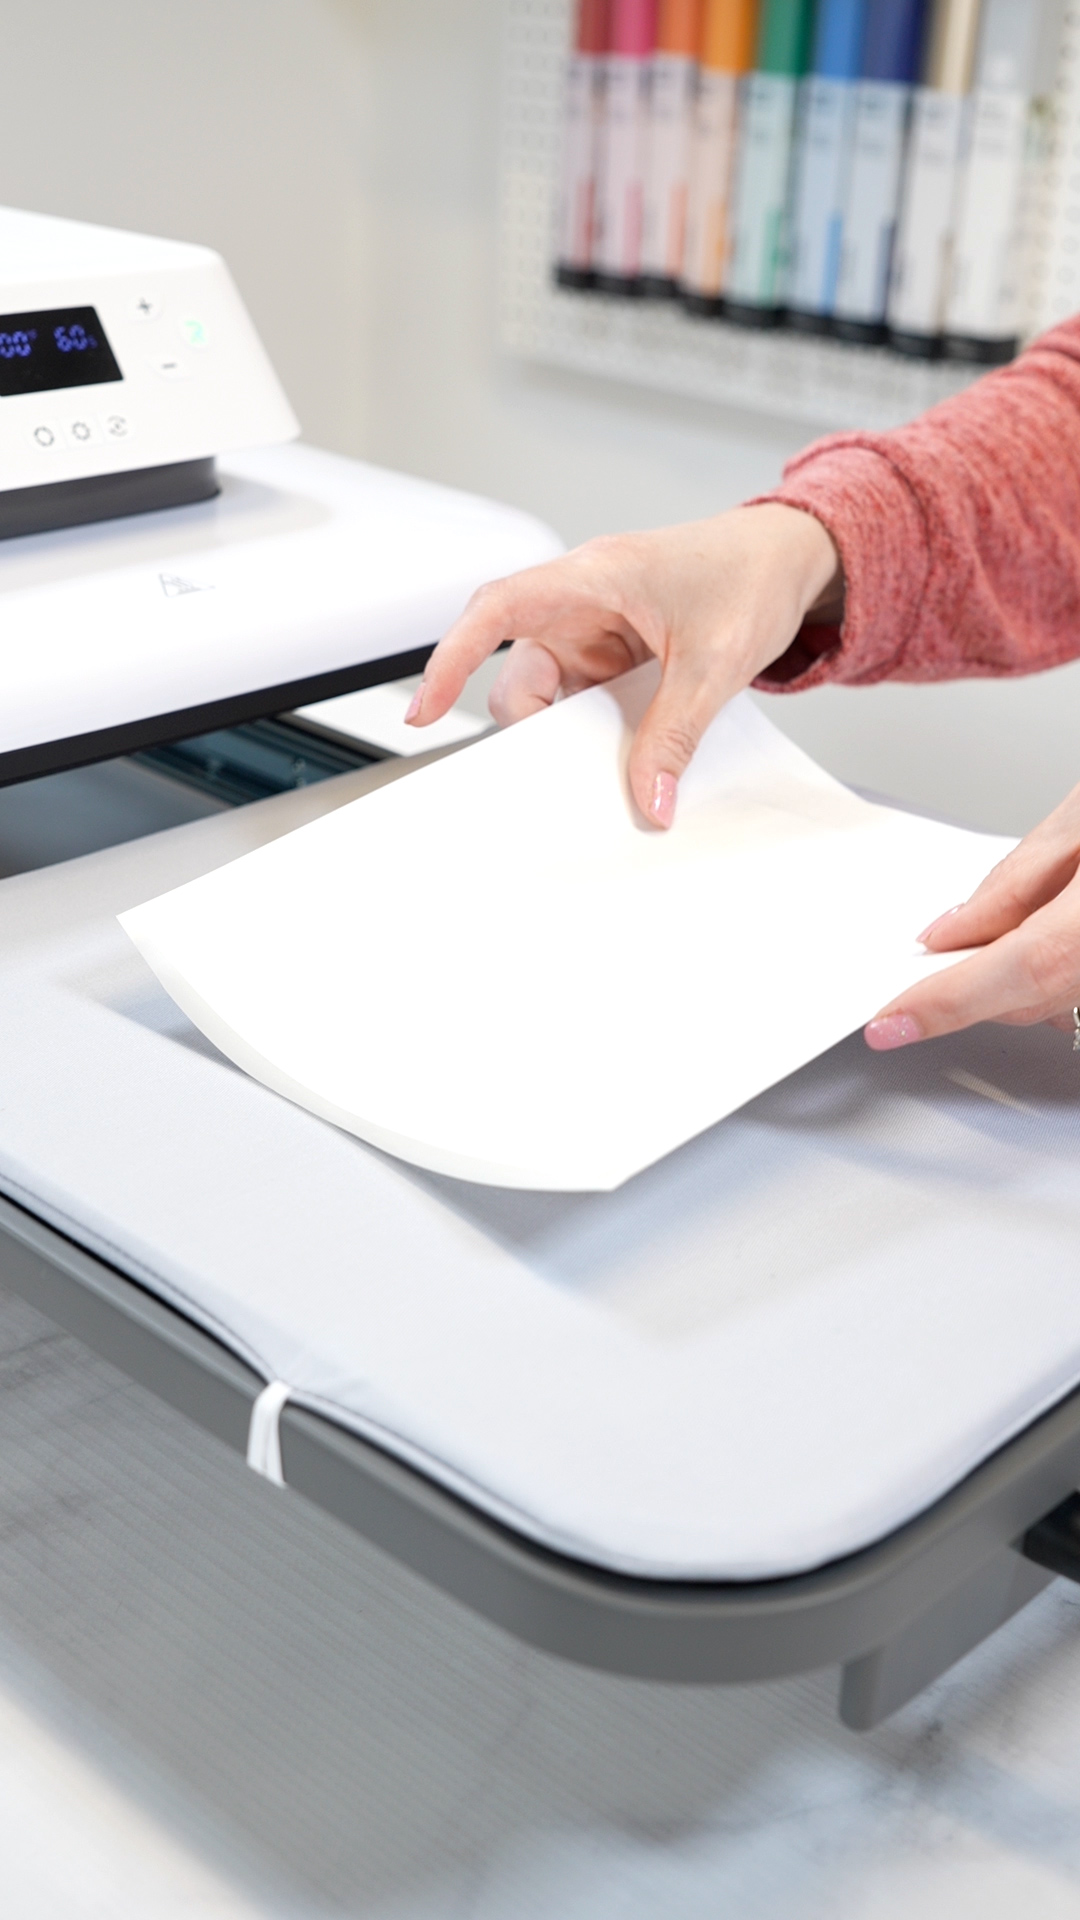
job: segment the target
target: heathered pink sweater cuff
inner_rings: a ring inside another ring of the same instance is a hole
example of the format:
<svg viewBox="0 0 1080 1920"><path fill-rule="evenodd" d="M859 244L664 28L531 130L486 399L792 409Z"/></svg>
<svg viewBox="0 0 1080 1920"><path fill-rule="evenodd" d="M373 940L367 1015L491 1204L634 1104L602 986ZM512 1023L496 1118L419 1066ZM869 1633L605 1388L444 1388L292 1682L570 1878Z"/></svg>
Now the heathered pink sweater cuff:
<svg viewBox="0 0 1080 1920"><path fill-rule="evenodd" d="M756 683L769 691L800 691L829 681L859 684L887 678L916 627L930 564L930 549L918 501L887 459L850 436L837 435L814 445L787 465L782 485L767 498L810 513L826 527L838 548L846 582L843 627L806 627L789 650Z"/></svg>

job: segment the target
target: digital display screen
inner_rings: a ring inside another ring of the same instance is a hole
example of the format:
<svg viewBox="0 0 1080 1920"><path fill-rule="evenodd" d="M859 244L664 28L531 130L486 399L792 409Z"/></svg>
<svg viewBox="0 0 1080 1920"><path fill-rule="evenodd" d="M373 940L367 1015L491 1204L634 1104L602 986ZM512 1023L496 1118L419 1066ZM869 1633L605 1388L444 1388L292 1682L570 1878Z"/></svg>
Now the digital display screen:
<svg viewBox="0 0 1080 1920"><path fill-rule="evenodd" d="M0 398L119 381L124 378L94 308L88 307L0 315Z"/></svg>

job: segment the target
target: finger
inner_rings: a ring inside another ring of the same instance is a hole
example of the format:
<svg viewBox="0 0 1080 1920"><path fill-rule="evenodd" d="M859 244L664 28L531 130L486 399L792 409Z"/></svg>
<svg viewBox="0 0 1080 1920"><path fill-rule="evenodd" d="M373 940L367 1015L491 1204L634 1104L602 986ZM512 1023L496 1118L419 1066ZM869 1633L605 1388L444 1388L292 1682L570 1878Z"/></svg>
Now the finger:
<svg viewBox="0 0 1080 1920"><path fill-rule="evenodd" d="M659 828L668 828L674 820L678 783L713 717L738 688L728 671L718 675L714 662L692 649L673 650L665 664L660 686L638 727L630 753L629 778L633 798L645 818Z"/></svg>
<svg viewBox="0 0 1080 1920"><path fill-rule="evenodd" d="M554 702L562 683L562 670L556 657L545 647L531 640L517 640L510 650L500 673L489 695L489 711L500 726L507 726L544 709Z"/></svg>
<svg viewBox="0 0 1080 1920"><path fill-rule="evenodd" d="M406 718L414 725L424 725L445 713L461 693L466 680L504 640L526 638L542 642L560 662L563 685L567 690L596 683L624 671L648 655L649 647L626 618L610 603L609 584L587 547L560 559L481 588L436 648Z"/></svg>
<svg viewBox="0 0 1080 1920"><path fill-rule="evenodd" d="M882 1010L866 1028L867 1043L880 1051L956 1031L985 1020L1004 1019L1024 1023L1055 1017L1080 999L1080 891L1075 880L1057 899L975 955L912 987Z"/></svg>
<svg viewBox="0 0 1080 1920"><path fill-rule="evenodd" d="M1032 914L1052 901L1075 876L1080 855L1074 825L1061 817L1062 809L1029 835L993 869L967 902L946 912L917 937L932 951L947 951L969 946L987 944L1019 926Z"/></svg>
<svg viewBox="0 0 1080 1920"><path fill-rule="evenodd" d="M529 596L527 583L538 568L516 578L489 583L473 594L465 610L439 642L428 661L422 682L405 717L410 725L424 726L444 715L459 697L468 678L506 639L514 637L515 618L522 600Z"/></svg>

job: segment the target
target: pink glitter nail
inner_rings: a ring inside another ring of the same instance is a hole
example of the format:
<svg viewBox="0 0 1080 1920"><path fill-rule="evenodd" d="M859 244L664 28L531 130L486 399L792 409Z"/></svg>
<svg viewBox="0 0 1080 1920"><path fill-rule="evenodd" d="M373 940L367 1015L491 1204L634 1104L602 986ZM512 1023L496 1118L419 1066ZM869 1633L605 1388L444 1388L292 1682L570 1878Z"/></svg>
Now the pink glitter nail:
<svg viewBox="0 0 1080 1920"><path fill-rule="evenodd" d="M871 1049L880 1051L891 1050L920 1041L925 1037L921 1026L913 1016L899 1012L870 1021L865 1030L865 1039Z"/></svg>

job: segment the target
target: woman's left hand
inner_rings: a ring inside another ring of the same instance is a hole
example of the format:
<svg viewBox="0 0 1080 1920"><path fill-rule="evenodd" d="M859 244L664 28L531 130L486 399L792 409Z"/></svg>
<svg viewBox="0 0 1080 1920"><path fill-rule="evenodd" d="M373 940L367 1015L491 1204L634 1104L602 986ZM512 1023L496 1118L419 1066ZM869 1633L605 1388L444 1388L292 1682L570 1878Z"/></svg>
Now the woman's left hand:
<svg viewBox="0 0 1080 1920"><path fill-rule="evenodd" d="M983 950L911 988L876 1015L864 1031L869 1046L880 1051L953 1032L985 1020L1023 1025L1046 1022L1073 1032L1073 1008L1080 1003L1080 790L1079 786L994 869L967 903L946 913L918 937L932 954L979 946Z"/></svg>

